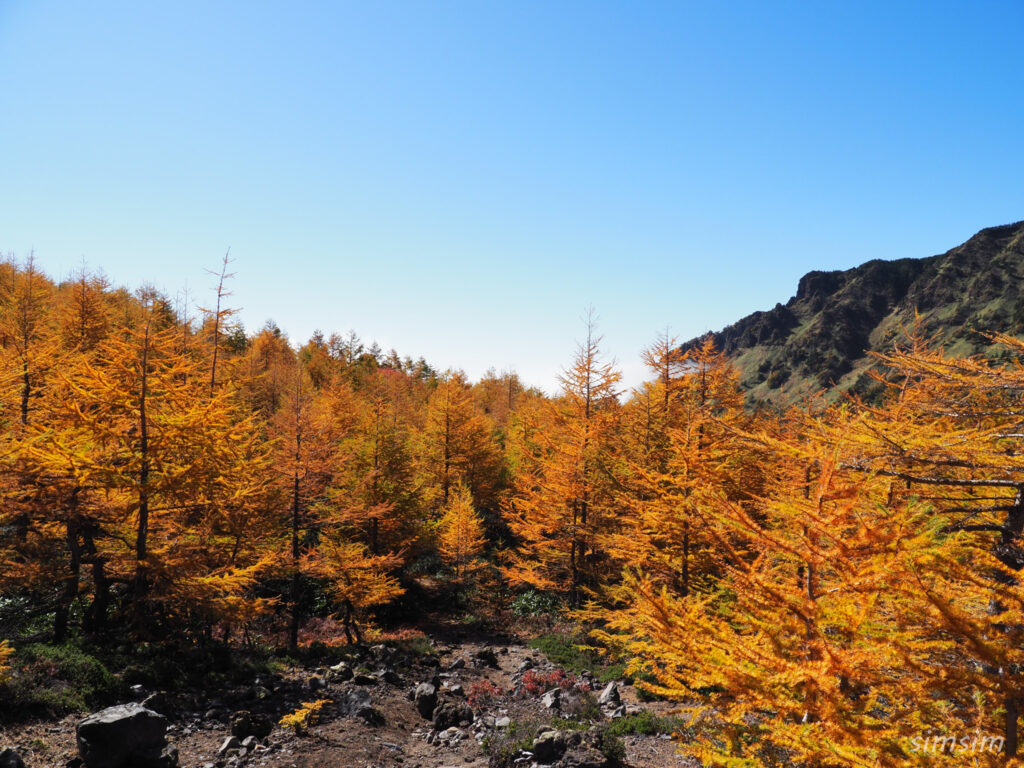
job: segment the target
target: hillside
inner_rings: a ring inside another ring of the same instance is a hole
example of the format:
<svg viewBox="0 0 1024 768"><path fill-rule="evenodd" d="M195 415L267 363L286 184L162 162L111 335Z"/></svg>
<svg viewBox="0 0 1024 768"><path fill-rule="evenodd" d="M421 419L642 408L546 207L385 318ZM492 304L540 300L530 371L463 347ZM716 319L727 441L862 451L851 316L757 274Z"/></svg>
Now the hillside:
<svg viewBox="0 0 1024 768"><path fill-rule="evenodd" d="M813 271L801 277L794 297L770 310L756 312L713 334L716 344L739 366L742 383L751 402L790 403L822 390L830 400L848 391L870 396L873 381L866 375L873 363L867 351L888 351L914 321L915 310L920 316L924 330L954 354L967 354L990 351L983 331L1024 333L1024 221L982 230L961 245L941 255L892 261L872 260L847 271ZM683 345L688 349L697 339Z"/></svg>

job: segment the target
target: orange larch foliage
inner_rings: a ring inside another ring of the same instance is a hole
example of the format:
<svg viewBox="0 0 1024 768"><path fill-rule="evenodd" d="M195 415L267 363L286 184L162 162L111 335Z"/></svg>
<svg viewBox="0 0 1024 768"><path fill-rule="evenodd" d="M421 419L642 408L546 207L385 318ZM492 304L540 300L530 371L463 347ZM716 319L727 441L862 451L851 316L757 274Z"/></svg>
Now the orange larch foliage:
<svg viewBox="0 0 1024 768"><path fill-rule="evenodd" d="M472 494L466 486L460 484L451 495L438 525L439 541L439 552L443 561L452 569L456 592L462 589L480 565L479 558L486 545L483 523L475 509Z"/></svg>
<svg viewBox="0 0 1024 768"><path fill-rule="evenodd" d="M562 374L563 395L540 410L541 422L527 431L529 442L524 445L513 493L504 510L505 520L519 547L509 555L505 575L515 583L524 583L543 590L566 591L571 607L580 607L585 589L598 587L605 577L615 573L614 553L606 546L622 522L609 471L619 413L617 385L621 376L612 363L603 362L592 316L588 321L586 341L580 345L573 365Z"/></svg>
<svg viewBox="0 0 1024 768"><path fill-rule="evenodd" d="M438 383L426 406L425 421L420 437L419 455L424 486L424 501L439 510L447 504L451 494L460 482L467 485L480 504L493 503L496 498L500 469L500 453L493 434L493 428L474 403L472 393L463 373L449 371Z"/></svg>

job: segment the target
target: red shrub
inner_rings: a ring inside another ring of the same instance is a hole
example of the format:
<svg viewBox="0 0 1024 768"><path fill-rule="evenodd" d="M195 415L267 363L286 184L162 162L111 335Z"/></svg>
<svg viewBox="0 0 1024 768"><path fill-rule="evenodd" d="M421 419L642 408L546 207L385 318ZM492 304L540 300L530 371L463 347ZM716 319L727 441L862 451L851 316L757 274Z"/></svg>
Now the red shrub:
<svg viewBox="0 0 1024 768"><path fill-rule="evenodd" d="M474 710L488 703L497 697L501 695L502 691L498 686L487 680L481 680L473 683L470 687L467 697L468 702Z"/></svg>

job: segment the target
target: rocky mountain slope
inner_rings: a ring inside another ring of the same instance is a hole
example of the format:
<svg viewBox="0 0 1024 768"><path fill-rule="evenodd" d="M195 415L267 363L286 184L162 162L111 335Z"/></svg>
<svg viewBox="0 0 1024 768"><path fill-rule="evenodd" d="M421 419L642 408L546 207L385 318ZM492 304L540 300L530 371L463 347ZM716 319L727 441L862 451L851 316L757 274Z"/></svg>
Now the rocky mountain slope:
<svg viewBox="0 0 1024 768"><path fill-rule="evenodd" d="M873 260L847 271L811 272L800 278L796 295L770 310L754 313L712 335L716 343L737 365L751 402L791 403L820 392L831 400L847 392L871 396L873 383L867 373L874 363L868 351L888 351L913 324L917 312L923 331L955 354L999 354L983 335L985 331L1000 331L1016 335L1024 333L1024 221L983 230L961 245L941 255L892 261Z"/></svg>

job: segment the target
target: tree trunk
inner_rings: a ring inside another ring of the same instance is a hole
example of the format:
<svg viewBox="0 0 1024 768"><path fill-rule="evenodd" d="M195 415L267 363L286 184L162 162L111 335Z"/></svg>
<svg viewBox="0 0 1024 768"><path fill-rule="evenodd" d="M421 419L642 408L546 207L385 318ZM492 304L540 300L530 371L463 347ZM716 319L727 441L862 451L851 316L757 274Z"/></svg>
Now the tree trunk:
<svg viewBox="0 0 1024 768"><path fill-rule="evenodd" d="M82 539L83 562L90 564L94 589L94 598L86 612L85 621L88 632L95 634L102 630L105 626L110 598L110 584L104 569L105 561L103 557L98 554L93 537L95 529L92 524L83 525L80 532Z"/></svg>
<svg viewBox="0 0 1024 768"><path fill-rule="evenodd" d="M291 618L289 630L289 648L293 651L297 649L299 625L300 623L299 608L300 586L300 575L299 570L300 548L299 534L300 520L300 482L297 470L293 478L292 531L292 572L290 596L291 608Z"/></svg>
<svg viewBox="0 0 1024 768"><path fill-rule="evenodd" d="M1004 757L1008 759L1016 756L1018 748L1018 702L1014 697L1008 696L1005 700L1006 719L1005 728Z"/></svg>
<svg viewBox="0 0 1024 768"><path fill-rule="evenodd" d="M79 522L77 514L77 508L78 488L71 492L68 507L68 520L66 524L66 543L69 554L69 575L65 578L62 594L57 606L54 623L54 642L59 644L65 640L67 635L71 607L79 591L81 559L81 551L78 540L79 536Z"/></svg>

